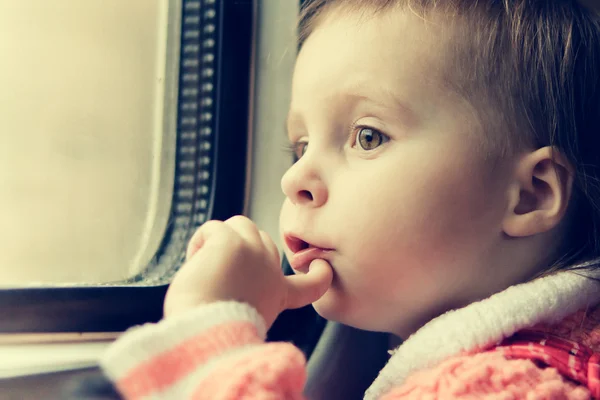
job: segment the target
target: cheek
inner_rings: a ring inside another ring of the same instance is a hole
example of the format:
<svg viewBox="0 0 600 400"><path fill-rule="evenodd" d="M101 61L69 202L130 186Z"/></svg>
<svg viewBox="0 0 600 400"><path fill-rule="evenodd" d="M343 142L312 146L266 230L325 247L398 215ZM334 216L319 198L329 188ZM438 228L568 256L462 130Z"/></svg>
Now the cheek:
<svg viewBox="0 0 600 400"><path fill-rule="evenodd" d="M338 225L348 248L358 264L381 265L382 279L387 273L383 265L400 264L406 267L415 266L414 273L429 273L424 267L445 264L446 260L467 257L469 252L476 253L477 247L490 237L491 229L499 216L491 187L487 187L483 174L476 173L477 169L458 163L448 162L410 168L381 169L395 173L368 174L363 177L356 175L353 185L346 184L338 189L342 192L357 194L348 197L334 208L340 217ZM402 268L404 274L410 271Z"/></svg>

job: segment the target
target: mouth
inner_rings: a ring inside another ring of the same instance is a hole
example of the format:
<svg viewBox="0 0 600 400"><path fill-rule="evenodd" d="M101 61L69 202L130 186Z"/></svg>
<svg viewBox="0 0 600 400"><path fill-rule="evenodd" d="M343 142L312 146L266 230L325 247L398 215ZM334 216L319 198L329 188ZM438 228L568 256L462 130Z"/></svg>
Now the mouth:
<svg viewBox="0 0 600 400"><path fill-rule="evenodd" d="M317 246L298 237L293 235L289 235L285 234L285 242L287 246L292 252L293 254L288 261L293 269L299 272L308 272L309 267L311 262L316 259L323 259L327 260L328 255L334 250Z"/></svg>

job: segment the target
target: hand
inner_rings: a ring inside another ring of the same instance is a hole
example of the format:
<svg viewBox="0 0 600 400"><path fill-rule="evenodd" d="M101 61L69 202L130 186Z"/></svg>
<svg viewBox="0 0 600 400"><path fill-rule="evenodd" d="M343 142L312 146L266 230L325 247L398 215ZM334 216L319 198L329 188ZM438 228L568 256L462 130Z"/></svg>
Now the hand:
<svg viewBox="0 0 600 400"><path fill-rule="evenodd" d="M265 320L268 329L280 313L286 309L297 308L307 305L319 299L328 290L333 277L331 267L328 262L321 260L312 261L308 274L285 277L280 266L280 257L276 246L266 233L258 230L255 224L246 217L236 216L224 222L218 221L210 221L204 224L195 232L188 246L185 263L175 276L166 295L164 310L165 318L178 314L199 305L217 301L234 300L245 302L255 307Z"/></svg>

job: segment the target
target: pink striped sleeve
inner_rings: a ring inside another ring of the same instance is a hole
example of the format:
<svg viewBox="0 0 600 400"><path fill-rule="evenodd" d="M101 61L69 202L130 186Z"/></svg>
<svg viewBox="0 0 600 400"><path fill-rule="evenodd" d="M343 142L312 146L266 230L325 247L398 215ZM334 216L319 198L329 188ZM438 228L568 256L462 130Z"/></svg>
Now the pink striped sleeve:
<svg viewBox="0 0 600 400"><path fill-rule="evenodd" d="M472 355L465 355L454 357L445 361L433 368L417 372L409 377L403 385L392 390L382 397L383 400L426 399L432 400L451 399L471 400L514 399L545 399L588 400L592 398L589 390L566 379L555 368L541 368L529 360L508 360L499 352L489 352Z"/></svg>
<svg viewBox="0 0 600 400"><path fill-rule="evenodd" d="M283 343L264 344L265 331L264 323L257 311L245 304L234 302L224 302L203 306L183 316L133 329L127 332L109 348L101 361L103 370L126 399L200 399L223 400L276 398L287 399L302 399L302 392L305 380L305 360L301 351L291 344Z"/></svg>

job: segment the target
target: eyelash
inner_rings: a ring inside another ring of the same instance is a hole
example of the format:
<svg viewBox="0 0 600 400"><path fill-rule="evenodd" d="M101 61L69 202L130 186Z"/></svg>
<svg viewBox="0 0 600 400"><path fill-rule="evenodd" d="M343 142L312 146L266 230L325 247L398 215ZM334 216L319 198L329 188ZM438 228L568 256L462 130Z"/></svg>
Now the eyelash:
<svg viewBox="0 0 600 400"><path fill-rule="evenodd" d="M296 162L300 159L301 156L298 156L299 150L300 145L305 145L309 144L305 141L297 141L299 142L289 143L285 145L285 151L293 157L293 161Z"/></svg>

